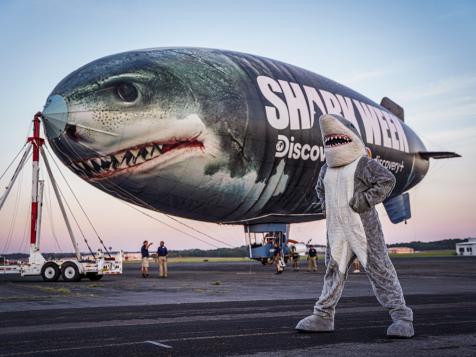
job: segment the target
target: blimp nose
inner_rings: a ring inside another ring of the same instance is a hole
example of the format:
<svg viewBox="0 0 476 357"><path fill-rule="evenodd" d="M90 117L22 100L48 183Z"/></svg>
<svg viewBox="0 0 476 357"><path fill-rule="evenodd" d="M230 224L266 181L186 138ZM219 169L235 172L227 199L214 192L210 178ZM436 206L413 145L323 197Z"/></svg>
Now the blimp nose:
<svg viewBox="0 0 476 357"><path fill-rule="evenodd" d="M47 100L42 113L45 126L46 130L46 134L49 139L53 139L57 137L65 131L65 128L68 121L68 107L66 102L63 96L55 94L56 95L49 96Z"/></svg>

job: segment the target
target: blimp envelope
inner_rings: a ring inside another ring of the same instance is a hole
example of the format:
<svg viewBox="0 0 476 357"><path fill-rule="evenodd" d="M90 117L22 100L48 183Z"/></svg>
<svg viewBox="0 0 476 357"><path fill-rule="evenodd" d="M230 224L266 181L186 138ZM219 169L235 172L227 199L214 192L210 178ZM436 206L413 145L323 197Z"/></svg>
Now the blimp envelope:
<svg viewBox="0 0 476 357"><path fill-rule="evenodd" d="M379 156L401 164L394 173L397 178L396 194L405 191L422 179L428 168L428 159L415 164L414 152L426 150L421 141L408 126L389 111L352 90L326 78L297 67L262 57L229 51L193 48L162 48L127 52L101 58L78 69L61 81L48 97L43 113L47 137L53 150L67 167L89 183L110 194L137 205L186 218L214 222L234 223L299 222L324 218L314 189L320 169L326 160L317 118L322 114L338 112L354 123L375 157ZM380 115L384 119L373 123L372 132L364 114L369 111Z"/></svg>

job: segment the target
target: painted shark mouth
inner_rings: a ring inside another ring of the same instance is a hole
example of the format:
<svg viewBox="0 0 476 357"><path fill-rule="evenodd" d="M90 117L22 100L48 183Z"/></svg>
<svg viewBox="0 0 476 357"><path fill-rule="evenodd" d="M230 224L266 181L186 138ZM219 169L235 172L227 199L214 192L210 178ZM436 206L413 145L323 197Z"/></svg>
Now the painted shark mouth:
<svg viewBox="0 0 476 357"><path fill-rule="evenodd" d="M105 155L77 161L71 163L70 167L78 174L89 179L101 179L122 173L129 172L147 163L150 166L154 166L165 159L173 153L181 149L195 150L197 149L204 150L204 144L196 139L180 141L172 143L148 143L132 147Z"/></svg>
<svg viewBox="0 0 476 357"><path fill-rule="evenodd" d="M327 148L339 146L348 144L352 142L351 138L348 136L344 134L331 134L326 136L325 135L324 141L326 149Z"/></svg>

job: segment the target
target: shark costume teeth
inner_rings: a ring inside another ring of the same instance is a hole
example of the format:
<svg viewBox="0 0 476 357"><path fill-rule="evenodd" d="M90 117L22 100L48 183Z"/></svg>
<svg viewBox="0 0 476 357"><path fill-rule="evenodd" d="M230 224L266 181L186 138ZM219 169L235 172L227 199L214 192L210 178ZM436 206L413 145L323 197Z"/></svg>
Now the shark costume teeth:
<svg viewBox="0 0 476 357"><path fill-rule="evenodd" d="M362 156L366 156L366 149L355 127L348 121L343 118L345 121L336 120L336 116L330 115L324 115L320 117L319 122L323 139L327 165L330 167L338 167L349 164Z"/></svg>
<svg viewBox="0 0 476 357"><path fill-rule="evenodd" d="M394 267L388 255L380 222L374 206L382 202L391 192L395 184L395 177L378 162L367 157L364 143L352 123L341 117L333 115L322 115L319 121L325 147L326 163L321 170L316 187L316 191L326 217L327 233L326 268L322 293L315 305L313 314L300 321L296 326L297 330L309 332L334 331L334 312L343 290L349 267L355 258L359 259L366 271L376 296L381 305L388 309L393 321L386 332L389 337L411 338L414 334L412 310L406 306L401 287Z"/></svg>

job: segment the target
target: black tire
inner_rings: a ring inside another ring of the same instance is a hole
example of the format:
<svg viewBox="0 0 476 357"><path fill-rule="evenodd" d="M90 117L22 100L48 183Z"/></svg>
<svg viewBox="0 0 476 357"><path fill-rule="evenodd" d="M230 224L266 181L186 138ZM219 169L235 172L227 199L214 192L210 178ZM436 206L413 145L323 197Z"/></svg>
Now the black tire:
<svg viewBox="0 0 476 357"><path fill-rule="evenodd" d="M61 274L61 273L60 269L56 263L52 262L48 262L43 265L43 266L41 270L41 274L42 278L45 282L56 282L59 278Z"/></svg>
<svg viewBox="0 0 476 357"><path fill-rule="evenodd" d="M267 265L268 261L268 258L262 258L261 261L262 265Z"/></svg>
<svg viewBox="0 0 476 357"><path fill-rule="evenodd" d="M91 273L87 273L86 276L88 278L92 281L98 281L103 277L102 273L101 275L97 273L93 272L89 272Z"/></svg>
<svg viewBox="0 0 476 357"><path fill-rule="evenodd" d="M62 277L65 282L74 282L79 281L81 277L79 271L78 267L72 262L65 262L61 267L61 271Z"/></svg>

